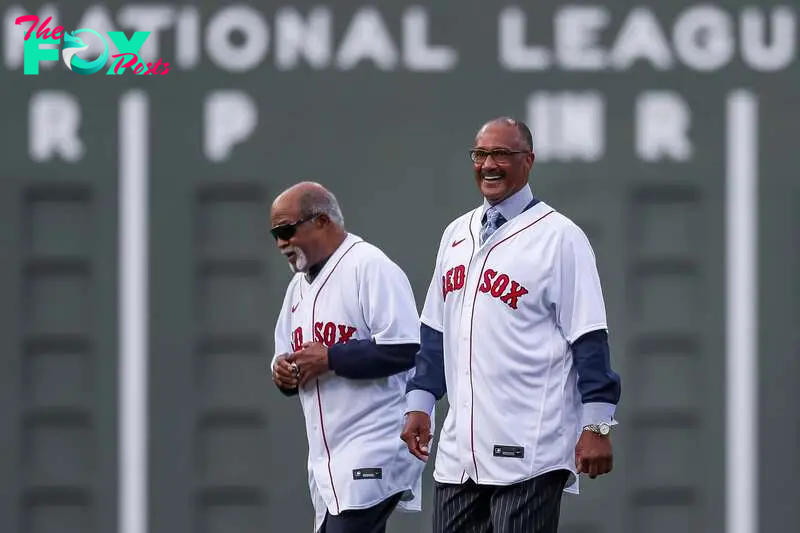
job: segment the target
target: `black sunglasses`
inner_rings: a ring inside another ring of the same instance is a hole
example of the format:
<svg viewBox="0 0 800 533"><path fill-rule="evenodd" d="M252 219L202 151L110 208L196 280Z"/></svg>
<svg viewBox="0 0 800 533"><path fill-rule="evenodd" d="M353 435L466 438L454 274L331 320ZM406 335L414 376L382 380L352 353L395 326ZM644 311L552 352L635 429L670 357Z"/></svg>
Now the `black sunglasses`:
<svg viewBox="0 0 800 533"><path fill-rule="evenodd" d="M270 229L271 234L276 240L280 238L281 239L287 241L294 236L299 226L318 217L318 214L314 214L293 223L281 224Z"/></svg>

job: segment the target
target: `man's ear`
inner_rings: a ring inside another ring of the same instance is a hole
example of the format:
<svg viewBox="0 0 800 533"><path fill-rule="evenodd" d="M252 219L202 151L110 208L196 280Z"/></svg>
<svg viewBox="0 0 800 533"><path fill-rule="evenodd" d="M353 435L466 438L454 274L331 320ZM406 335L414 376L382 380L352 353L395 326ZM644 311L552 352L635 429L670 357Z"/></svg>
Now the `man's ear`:
<svg viewBox="0 0 800 533"><path fill-rule="evenodd" d="M323 213L322 213L317 216L317 217L314 222L316 224L320 227L323 227L327 225L327 224L331 222L330 218L327 214Z"/></svg>
<svg viewBox="0 0 800 533"><path fill-rule="evenodd" d="M528 173L533 168L535 160L535 154L532 152L526 156L529 162L528 165Z"/></svg>

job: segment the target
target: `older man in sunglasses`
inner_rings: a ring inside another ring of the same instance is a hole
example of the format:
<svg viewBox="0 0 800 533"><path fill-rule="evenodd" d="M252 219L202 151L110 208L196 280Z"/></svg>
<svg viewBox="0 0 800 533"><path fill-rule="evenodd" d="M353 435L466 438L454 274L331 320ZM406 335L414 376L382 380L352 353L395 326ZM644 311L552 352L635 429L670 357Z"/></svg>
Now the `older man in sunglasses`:
<svg viewBox="0 0 800 533"><path fill-rule="evenodd" d="M294 274L288 286L275 329L275 355L271 365L274 384L287 396L298 395L303 406L309 446L308 475L311 497L315 511L315 531L322 533L382 533L393 510L421 511L421 479L424 462L410 454L398 436L402 428L405 388L412 374L419 343L419 319L412 289L405 273L377 247L346 231L336 197L319 184L306 182L293 186L275 199L271 211L272 235Z"/></svg>

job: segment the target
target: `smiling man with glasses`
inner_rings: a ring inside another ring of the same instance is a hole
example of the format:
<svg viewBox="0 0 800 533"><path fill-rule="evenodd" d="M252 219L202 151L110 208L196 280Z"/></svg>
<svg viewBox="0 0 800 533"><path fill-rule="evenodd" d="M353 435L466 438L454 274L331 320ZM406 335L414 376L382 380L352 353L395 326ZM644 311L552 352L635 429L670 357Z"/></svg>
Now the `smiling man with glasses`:
<svg viewBox="0 0 800 533"><path fill-rule="evenodd" d="M295 274L288 285L275 329L275 353L271 364L273 383L287 396L298 395L303 409L309 446L309 487L315 512L315 530L319 533L384 533L388 518L394 510L421 511L421 477L425 463L409 454L398 435L402 428L405 388L412 373L419 342L419 319L412 289L406 274L377 247L346 231L341 211L334 195L318 184L303 181L276 197L271 210L271 235Z"/></svg>
<svg viewBox="0 0 800 533"><path fill-rule="evenodd" d="M428 458L432 433L429 420L436 402L447 393L449 408L439 439L434 474L433 533L555 533L558 528L562 491L577 492L580 473L592 478L611 472L613 456L609 434L620 393L620 379L610 366L605 308L594 254L586 236L574 222L534 196L528 178L535 159L531 132L523 122L501 117L482 126L470 151L473 175L483 202L451 222L441 236L435 267L421 317L421 349L417 358L417 370L408 387L407 422L401 436L414 456Z"/></svg>

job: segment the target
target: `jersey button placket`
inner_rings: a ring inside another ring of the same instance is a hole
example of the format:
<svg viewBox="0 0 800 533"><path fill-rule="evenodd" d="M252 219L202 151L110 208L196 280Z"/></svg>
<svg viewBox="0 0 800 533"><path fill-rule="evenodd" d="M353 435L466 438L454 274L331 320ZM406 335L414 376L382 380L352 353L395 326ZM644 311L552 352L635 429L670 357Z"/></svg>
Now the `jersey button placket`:
<svg viewBox="0 0 800 533"><path fill-rule="evenodd" d="M471 368L471 353L470 338L471 314L468 310L469 306L463 306L462 311L459 337L460 353L460 363L459 368L461 375L460 379L459 396L461 411L459 418L459 441L460 455L463 459L462 467L468 470L471 461L467 460L471 455L472 386L470 378Z"/></svg>
<svg viewBox="0 0 800 533"><path fill-rule="evenodd" d="M458 426L457 445L459 451L458 455L462 468L467 468L470 462L471 455L470 422L470 414L468 409L463 409L463 416L459 416Z"/></svg>
<svg viewBox="0 0 800 533"><path fill-rule="evenodd" d="M464 391L466 391L464 395L462 406L468 409L470 408L471 390L470 376L471 370L471 346L472 306L465 294L465 303L462 309L459 336L460 352L461 356L460 367L461 373L465 383Z"/></svg>
<svg viewBox="0 0 800 533"><path fill-rule="evenodd" d="M463 407L469 408L469 397L471 392L469 380L470 370L470 354L469 335L466 333L462 333L459 342L460 347L459 370L463 379L462 380L464 384L460 389L460 399ZM468 330L462 325L461 331L465 332Z"/></svg>

